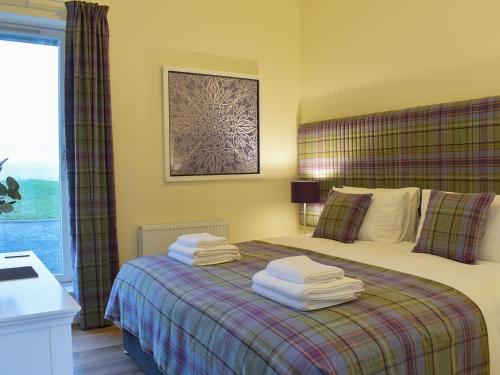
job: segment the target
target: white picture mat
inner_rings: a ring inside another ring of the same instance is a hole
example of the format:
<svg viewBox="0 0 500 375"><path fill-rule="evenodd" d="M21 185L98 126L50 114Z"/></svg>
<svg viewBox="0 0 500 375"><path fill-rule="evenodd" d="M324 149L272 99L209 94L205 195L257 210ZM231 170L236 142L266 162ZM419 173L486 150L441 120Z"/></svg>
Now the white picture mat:
<svg viewBox="0 0 500 375"><path fill-rule="evenodd" d="M194 69L182 67L170 66L165 65L163 68L163 94L164 144L164 162L165 182L172 182L194 181L213 180L242 179L254 179L263 177L262 168L262 153L261 144L262 146L261 118L260 114L261 110L261 81L257 75L221 71ZM170 172L170 149L169 114L169 97L168 76L169 72L176 72L222 76L232 78L239 78L250 79L258 81L259 88L258 93L258 109L259 113L258 136L258 157L259 173L239 174L213 175L187 176L172 176Z"/></svg>

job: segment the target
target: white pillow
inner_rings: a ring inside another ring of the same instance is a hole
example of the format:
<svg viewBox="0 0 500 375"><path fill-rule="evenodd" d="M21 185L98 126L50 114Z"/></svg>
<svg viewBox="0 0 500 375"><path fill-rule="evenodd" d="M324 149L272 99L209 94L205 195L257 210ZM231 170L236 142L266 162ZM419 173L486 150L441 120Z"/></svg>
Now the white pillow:
<svg viewBox="0 0 500 375"><path fill-rule="evenodd" d="M415 242L416 238L417 227L419 223L418 210L420 206L420 188L415 187L411 187L396 189L381 188L371 189L364 188L350 187L344 186L345 189L350 189L353 191L357 190L367 192L381 191L394 193L397 192L407 192L409 196L407 208L407 213L405 225L407 229L403 236L402 241L406 241Z"/></svg>
<svg viewBox="0 0 500 375"><path fill-rule="evenodd" d="M371 202L358 233L357 239L385 243L394 243L402 241L407 230L408 221L407 218L407 209L409 202L409 194L405 191L385 191L377 189L345 188L334 188L334 190L344 193L357 194L369 192L373 194Z"/></svg>
<svg viewBox="0 0 500 375"><path fill-rule="evenodd" d="M485 231L482 238L476 258L478 259L496 262L500 263L500 196L497 194L488 210L488 215L487 215ZM420 234L427 209L431 190L422 190L422 194L421 217L419 226L417 239L420 235Z"/></svg>
<svg viewBox="0 0 500 375"><path fill-rule="evenodd" d="M500 263L500 196L496 195L488 210L488 215L486 221L485 231L479 247L477 258L478 259L486 260Z"/></svg>
<svg viewBox="0 0 500 375"><path fill-rule="evenodd" d="M416 239L418 240L419 237L422 229L427 209L428 203L430 198L430 194L431 190L427 189L423 189L421 195L422 197L421 202L421 213L418 227Z"/></svg>

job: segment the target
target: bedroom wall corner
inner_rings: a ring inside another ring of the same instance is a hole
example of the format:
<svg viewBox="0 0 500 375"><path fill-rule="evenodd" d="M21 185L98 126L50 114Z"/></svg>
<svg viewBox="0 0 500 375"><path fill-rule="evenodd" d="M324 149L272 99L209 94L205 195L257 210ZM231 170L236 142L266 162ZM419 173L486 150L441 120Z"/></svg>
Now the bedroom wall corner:
<svg viewBox="0 0 500 375"><path fill-rule="evenodd" d="M409 2L396 0L383 0L377 1L301 0L300 8L301 28L301 81L300 116L301 122L307 122L437 103L469 99L500 94L500 49L492 42L500 38L500 30L497 26L497 16L500 12L500 1L443 0L438 2L427 0Z"/></svg>

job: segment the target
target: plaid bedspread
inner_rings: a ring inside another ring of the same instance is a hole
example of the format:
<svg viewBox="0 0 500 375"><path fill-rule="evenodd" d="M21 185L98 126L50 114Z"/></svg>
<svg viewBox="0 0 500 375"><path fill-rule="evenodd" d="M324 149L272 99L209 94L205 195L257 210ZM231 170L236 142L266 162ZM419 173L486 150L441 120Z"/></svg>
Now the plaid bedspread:
<svg viewBox="0 0 500 375"><path fill-rule="evenodd" d="M469 298L452 288L429 280L382 268L293 248L253 241L239 244L243 258L238 262L206 267L189 267L164 256L143 257L130 261L122 267L114 284L106 313L108 318L120 321L122 326L140 339L143 349L152 353L158 366L167 374L442 374L489 374L489 357L486 325L479 309ZM342 267L348 276L362 279L366 288L359 300L312 312L303 312L288 308L251 292L251 277L271 260L293 255L303 253L318 261Z"/></svg>

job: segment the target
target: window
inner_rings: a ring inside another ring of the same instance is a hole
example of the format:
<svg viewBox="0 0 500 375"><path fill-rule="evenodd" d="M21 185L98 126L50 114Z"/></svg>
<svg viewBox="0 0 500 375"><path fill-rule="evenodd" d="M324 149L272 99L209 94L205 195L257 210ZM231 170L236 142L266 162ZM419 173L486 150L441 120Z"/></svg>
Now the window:
<svg viewBox="0 0 500 375"><path fill-rule="evenodd" d="M64 31L56 28L42 27L26 24L0 22L0 159L9 158L0 174L0 181L4 182L7 176L12 176L19 182L22 199L14 204L14 211L0 214L0 252L33 250L54 275L61 281L71 281L71 266L69 250L67 196L63 166L61 160L63 140L63 90Z"/></svg>

